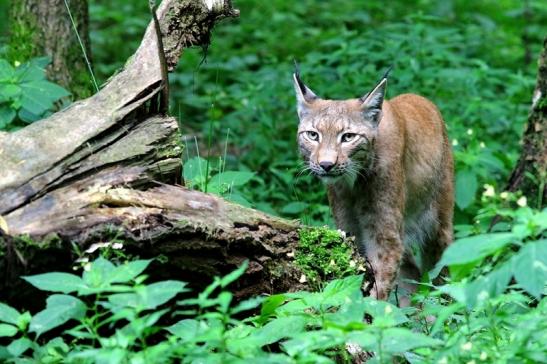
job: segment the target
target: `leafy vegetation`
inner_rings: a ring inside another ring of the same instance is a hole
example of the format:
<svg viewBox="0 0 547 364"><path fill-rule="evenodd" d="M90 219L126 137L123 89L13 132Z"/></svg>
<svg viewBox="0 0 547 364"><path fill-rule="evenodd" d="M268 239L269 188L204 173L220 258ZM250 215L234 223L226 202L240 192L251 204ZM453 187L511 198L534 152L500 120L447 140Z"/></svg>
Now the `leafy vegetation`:
<svg viewBox="0 0 547 364"><path fill-rule="evenodd" d="M45 68L50 62L48 58L36 58L27 63L12 65L3 59L0 59L0 130L16 130L27 124L34 122L50 114L59 100L69 95L69 92L57 85L47 80L45 74Z"/></svg>
<svg viewBox="0 0 547 364"><path fill-rule="evenodd" d="M401 309L389 302L377 301L362 294L362 275L353 275L331 281L318 292L298 292L251 298L237 302L227 288L244 273L247 263L227 276L219 278L197 295L188 295L187 283L171 280L147 284L144 272L151 261L137 260L116 266L102 257L85 264L82 276L57 271L23 278L42 291L54 292L47 300L45 309L35 314L18 312L15 308L0 303L0 337L12 338L9 344L0 348L0 358L8 362L21 362L32 359L38 362L95 363L162 363L171 362L196 363L245 363L250 361L269 363L351 363L351 357L346 349L347 345L357 345L371 355L370 363L408 362L412 363L505 362L544 362L547 357L547 323L543 319L547 312L545 292L547 277L547 209L540 212L524 207L511 212L505 231L459 239L446 251L438 267L449 266L452 280L432 291L430 284L412 298L423 307ZM302 235L306 242L339 238L324 230L310 230Z"/></svg>
<svg viewBox="0 0 547 364"><path fill-rule="evenodd" d="M236 301L229 287L243 273L245 266L223 278L218 278L202 292L190 292L185 281L154 281L144 273L150 261L136 260L116 265L103 258L85 264L82 276L56 272L24 278L37 288L51 293L43 311L30 313L0 303L0 360L9 362L140 363L168 362L209 363L312 363L351 362L345 344L353 342L371 353L370 363L534 363L547 361L547 257L547 210L541 210L546 201L502 191L507 177L519 154L518 143L529 108L536 71L534 61L546 31L547 7L545 1L413 1L339 1L235 0L242 18L219 25L209 49L185 52L178 70L172 74L172 114L178 116L184 134L198 135L196 139L186 138L184 177L188 185L273 214L302 219L306 224L333 227L323 185L302 172L295 141L296 117L291 77L293 59L300 61L304 80L321 96L335 98L357 97L365 93L389 65L394 65L387 96L413 91L428 97L439 106L446 121L455 156L456 186L455 242L412 297L415 307L400 309L391 303L371 300L361 293L360 265L348 254L348 244L338 232L322 227L301 231L301 248L294 256L309 281L317 281L318 292L288 293ZM97 0L90 3L94 67L101 83L120 68L137 46L149 18L147 2ZM19 66L0 59L0 130L14 131L60 108L69 92L44 80L45 59L41 58ZM435 285L430 281L446 265L450 273L444 285ZM500 221L489 231L494 216ZM0 22L0 30L7 31L6 22ZM534 180L543 189L546 181Z"/></svg>

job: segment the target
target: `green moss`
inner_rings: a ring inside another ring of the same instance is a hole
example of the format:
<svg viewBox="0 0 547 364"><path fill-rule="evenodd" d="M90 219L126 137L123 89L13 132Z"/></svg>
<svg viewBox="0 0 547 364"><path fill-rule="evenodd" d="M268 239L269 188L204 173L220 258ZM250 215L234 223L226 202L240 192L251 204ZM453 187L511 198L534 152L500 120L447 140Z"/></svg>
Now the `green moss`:
<svg viewBox="0 0 547 364"><path fill-rule="evenodd" d="M324 281L343 277L348 275L357 274L363 269L364 261L358 255L351 240L345 237L338 231L324 227L318 228L304 228L299 231L300 244L295 254L295 261L298 266L306 276L307 280L313 284L319 284Z"/></svg>

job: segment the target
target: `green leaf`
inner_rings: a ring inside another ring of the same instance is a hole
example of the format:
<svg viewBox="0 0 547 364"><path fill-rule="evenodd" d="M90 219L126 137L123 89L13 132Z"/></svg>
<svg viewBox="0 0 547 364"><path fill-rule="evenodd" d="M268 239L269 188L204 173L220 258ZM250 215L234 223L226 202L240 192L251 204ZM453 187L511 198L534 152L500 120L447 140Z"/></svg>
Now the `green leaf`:
<svg viewBox="0 0 547 364"><path fill-rule="evenodd" d="M108 299L110 303L117 306L132 307L137 308L142 310L147 309L153 309L163 304L180 293L188 291L184 288L187 284L184 282L170 280L155 283L145 286L137 287L136 293L126 293L110 295Z"/></svg>
<svg viewBox="0 0 547 364"><path fill-rule="evenodd" d="M508 285L512 275L510 263L506 263L499 268L483 276L478 277L477 279L469 283L465 284L464 288L465 294L465 303L469 308L473 308L478 303L484 302L503 293Z"/></svg>
<svg viewBox="0 0 547 364"><path fill-rule="evenodd" d="M457 206L462 210L468 207L473 201L475 197L478 187L478 183L476 175L473 171L469 170L463 170L458 172L456 178L456 194L455 198Z"/></svg>
<svg viewBox="0 0 547 364"><path fill-rule="evenodd" d="M5 85L0 84L0 96L5 100L13 99L17 97L21 94L22 90L21 87L15 84L3 84Z"/></svg>
<svg viewBox="0 0 547 364"><path fill-rule="evenodd" d="M382 352L389 353L401 353L422 347L432 347L441 345L442 341L428 337L426 335L403 328L388 328L383 331L381 344ZM377 350L377 347L365 347L366 349ZM356 343L360 343L357 339ZM353 337L351 337L352 341Z"/></svg>
<svg viewBox="0 0 547 364"><path fill-rule="evenodd" d="M273 295L268 297L262 304L260 316L258 320L261 323L265 322L276 310L280 306L286 301L287 297L282 294Z"/></svg>
<svg viewBox="0 0 547 364"><path fill-rule="evenodd" d="M85 286L81 278L73 274L58 272L51 272L53 273L48 273L30 276L24 276L22 278L40 290L46 291L68 293L76 291Z"/></svg>
<svg viewBox="0 0 547 364"><path fill-rule="evenodd" d="M29 63L39 68L44 69L51 63L51 58L47 56L43 57L37 57L30 60Z"/></svg>
<svg viewBox="0 0 547 364"><path fill-rule="evenodd" d="M0 323L0 337L11 337L17 334L18 330L17 327L16 327L12 325Z"/></svg>
<svg viewBox="0 0 547 364"><path fill-rule="evenodd" d="M5 304L0 302L0 321L16 325L18 324L20 313L15 309Z"/></svg>
<svg viewBox="0 0 547 364"><path fill-rule="evenodd" d="M243 186L247 183L253 178L254 174L253 172L241 171L227 171L218 174L212 177L208 183L207 190L213 193L223 193L229 190L233 187Z"/></svg>
<svg viewBox="0 0 547 364"><path fill-rule="evenodd" d="M39 335L63 324L69 320L72 319L80 320L84 318L87 308L85 304L79 299L69 295L60 295L56 294L49 297L46 302L46 309L36 314L32 319L30 323L30 332L35 332Z"/></svg>
<svg viewBox="0 0 547 364"><path fill-rule="evenodd" d="M31 314L27 311L28 312L25 312L18 317L17 324L17 325L21 332L22 331L26 330L32 318Z"/></svg>
<svg viewBox="0 0 547 364"><path fill-rule="evenodd" d="M7 105L0 105L0 130L5 129L15 118L17 114L15 110L9 106Z"/></svg>
<svg viewBox="0 0 547 364"><path fill-rule="evenodd" d="M282 343L282 346L287 353L291 356L295 356L299 354L316 350L323 350L335 347L341 345L345 342L345 336L340 334L338 330L333 330L329 331L325 330L319 330L321 331L303 332L298 335L291 335L293 338Z"/></svg>
<svg viewBox="0 0 547 364"><path fill-rule="evenodd" d="M46 76L45 69L38 66L29 62L30 63L25 63L19 66L15 71L17 80L21 83L27 83L39 81L46 81Z"/></svg>
<svg viewBox="0 0 547 364"><path fill-rule="evenodd" d="M23 91L27 93L31 90L36 93L41 92L45 92L48 94L44 95L52 102L57 101L64 97L70 96L70 92L58 85L54 83L45 80L43 81L35 81L21 84Z"/></svg>
<svg viewBox="0 0 547 364"><path fill-rule="evenodd" d="M207 328L206 324L197 320L193 319L184 319L165 329L170 332L170 333L180 338L184 341L191 341Z"/></svg>
<svg viewBox="0 0 547 364"><path fill-rule="evenodd" d="M188 291L184 288L187 284L184 282L172 280L165 281L154 283L147 286L143 291L139 291L139 295L142 297L145 307L149 309L153 309L162 304L168 301L179 293L182 293Z"/></svg>
<svg viewBox="0 0 547 364"><path fill-rule="evenodd" d="M333 306L340 305L346 302L349 297L361 297L361 288L363 280L363 275L354 275L341 279L337 279L330 282L328 284L320 294L323 299L322 305L329 305Z"/></svg>
<svg viewBox="0 0 547 364"><path fill-rule="evenodd" d="M128 263L117 266L110 275L109 280L112 283L125 283L130 281L142 273L148 266L153 260L136 260Z"/></svg>
<svg viewBox="0 0 547 364"><path fill-rule="evenodd" d="M514 240L514 235L511 233L492 233L490 234L484 234L458 239L447 248L438 264L440 266L461 265L480 260L500 250L510 243Z"/></svg>
<svg viewBox="0 0 547 364"><path fill-rule="evenodd" d="M223 289L224 288L242 276L245 272L248 266L248 260L245 260L241 265L240 267L220 279L220 285Z"/></svg>
<svg viewBox="0 0 547 364"><path fill-rule="evenodd" d="M369 297L363 299L364 306L363 307L365 312L373 317L373 325L380 327L391 327L407 322L408 318L404 314L399 308L389 302L377 300Z"/></svg>
<svg viewBox="0 0 547 364"><path fill-rule="evenodd" d="M23 337L14 341L7 346L7 349L10 354L15 357L19 357L21 355L31 347L33 343L27 338Z"/></svg>
<svg viewBox="0 0 547 364"><path fill-rule="evenodd" d="M521 286L529 293L538 298L541 297L547 283L547 239L526 243L523 247L513 259L513 269L515 278L519 284Z"/></svg>
<svg viewBox="0 0 547 364"><path fill-rule="evenodd" d="M85 284L91 288L106 287L110 285L114 272L116 268L111 262L107 260L102 257L100 257L91 263L89 270L83 272L83 280Z"/></svg>
<svg viewBox="0 0 547 364"><path fill-rule="evenodd" d="M293 316L276 318L254 332L251 336L255 342L257 346L262 346L274 343L284 338L291 337L296 334L304 331L308 321L304 316Z"/></svg>
<svg viewBox="0 0 547 364"><path fill-rule="evenodd" d="M194 186L204 187L207 178L205 177L207 161L204 159L199 157L195 157L188 160L184 163L184 168L183 173L185 181L189 187L196 187Z"/></svg>
<svg viewBox="0 0 547 364"><path fill-rule="evenodd" d="M249 299L240 302L234 307L229 311L232 315L245 311L251 310L256 308L261 305L264 301L266 297L257 296L259 297L253 297Z"/></svg>
<svg viewBox="0 0 547 364"><path fill-rule="evenodd" d="M42 115L52 107L53 103L46 98L42 97L40 94L34 92L24 92L21 99L21 108L25 110L28 113L32 115Z"/></svg>
<svg viewBox="0 0 547 364"><path fill-rule="evenodd" d="M59 86L50 82L44 80L42 81L36 81L21 83L22 93L21 101L22 107L32 114L41 115L53 107L53 103L63 97L70 95L66 90Z"/></svg>
<svg viewBox="0 0 547 364"><path fill-rule="evenodd" d="M0 82L4 82L11 81L15 76L15 69L9 62L4 59L0 59Z"/></svg>
<svg viewBox="0 0 547 364"><path fill-rule="evenodd" d="M30 124L34 122L42 119L42 113L41 115L37 115L27 110L28 109L21 108L18 113L18 117L24 122L28 124Z"/></svg>

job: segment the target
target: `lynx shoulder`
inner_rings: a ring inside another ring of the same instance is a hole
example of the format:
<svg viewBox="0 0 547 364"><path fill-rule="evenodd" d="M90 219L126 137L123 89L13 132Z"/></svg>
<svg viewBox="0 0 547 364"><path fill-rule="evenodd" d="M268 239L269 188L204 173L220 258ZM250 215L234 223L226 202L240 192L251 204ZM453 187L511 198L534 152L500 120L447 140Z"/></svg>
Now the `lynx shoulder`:
<svg viewBox="0 0 547 364"><path fill-rule="evenodd" d="M337 227L355 236L362 254L366 256L374 271L375 283L371 294L380 299L387 299L396 281L404 289L412 291L414 287L401 278L420 280L422 273L431 268L452 240L453 190L453 159L443 119L437 107L426 98L413 94L404 94L386 101L387 73L371 91L360 98L344 100L329 100L320 98L304 84L297 72L293 75L299 121L297 138L300 152L310 172L325 182L331 208ZM422 266L417 265L411 252L413 244L422 250Z"/></svg>

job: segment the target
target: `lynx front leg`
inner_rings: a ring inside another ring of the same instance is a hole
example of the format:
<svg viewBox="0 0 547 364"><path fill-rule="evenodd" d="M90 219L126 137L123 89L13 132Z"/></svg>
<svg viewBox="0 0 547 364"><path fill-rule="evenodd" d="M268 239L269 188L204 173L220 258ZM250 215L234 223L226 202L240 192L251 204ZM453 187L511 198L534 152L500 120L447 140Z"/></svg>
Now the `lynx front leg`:
<svg viewBox="0 0 547 364"><path fill-rule="evenodd" d="M374 275L374 285L371 291L371 296L380 300L387 300L396 278L403 258L404 247L400 236L393 232L383 232L377 234L368 241L365 242L365 250L366 256L372 267Z"/></svg>

